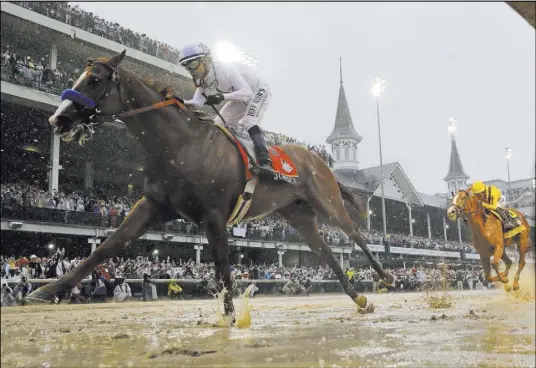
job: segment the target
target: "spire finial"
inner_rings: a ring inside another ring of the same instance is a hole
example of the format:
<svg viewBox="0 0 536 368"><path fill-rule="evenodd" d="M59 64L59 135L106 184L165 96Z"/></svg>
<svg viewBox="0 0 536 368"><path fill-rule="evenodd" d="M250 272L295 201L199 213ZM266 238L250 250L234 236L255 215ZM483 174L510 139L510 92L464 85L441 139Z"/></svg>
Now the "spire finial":
<svg viewBox="0 0 536 368"><path fill-rule="evenodd" d="M343 83L342 74L342 57L340 57L340 81L341 85Z"/></svg>

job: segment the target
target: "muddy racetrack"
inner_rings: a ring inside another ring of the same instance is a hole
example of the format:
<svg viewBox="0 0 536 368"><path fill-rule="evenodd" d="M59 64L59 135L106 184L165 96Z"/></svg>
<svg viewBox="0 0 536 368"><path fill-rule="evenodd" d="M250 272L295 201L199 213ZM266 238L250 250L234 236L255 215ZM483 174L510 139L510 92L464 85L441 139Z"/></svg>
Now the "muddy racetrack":
<svg viewBox="0 0 536 368"><path fill-rule="evenodd" d="M435 311L429 308L423 293L370 294L368 299L378 306L373 314L359 314L350 299L340 294L303 297L256 297L250 301L252 324L250 328L229 328L215 327L217 305L215 300L138 302L122 304L58 305L2 308L1 323L2 330L1 351L1 367L210 367L330 367L334 366L453 367L535 367L535 314L534 299L523 300L501 290L451 292L456 306ZM236 300L237 309L243 306Z"/></svg>

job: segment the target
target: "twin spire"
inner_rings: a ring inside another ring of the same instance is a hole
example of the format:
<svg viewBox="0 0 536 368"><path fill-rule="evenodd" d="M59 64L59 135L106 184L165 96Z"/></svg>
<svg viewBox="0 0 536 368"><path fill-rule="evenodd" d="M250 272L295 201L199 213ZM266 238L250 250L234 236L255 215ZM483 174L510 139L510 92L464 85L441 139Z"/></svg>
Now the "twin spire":
<svg viewBox="0 0 536 368"><path fill-rule="evenodd" d="M338 101L334 128L332 132L325 141L330 144L337 139L349 139L354 140L358 143L361 142L362 138L355 130L349 110L343 85L342 70L342 58L340 58L340 85Z"/></svg>

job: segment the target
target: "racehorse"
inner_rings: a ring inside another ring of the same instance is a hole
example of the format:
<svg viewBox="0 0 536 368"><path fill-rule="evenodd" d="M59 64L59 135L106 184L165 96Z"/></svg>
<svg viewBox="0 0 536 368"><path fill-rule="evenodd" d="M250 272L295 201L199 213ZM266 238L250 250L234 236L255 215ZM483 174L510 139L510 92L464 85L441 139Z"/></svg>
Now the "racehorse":
<svg viewBox="0 0 536 368"><path fill-rule="evenodd" d="M84 261L60 279L33 292L30 299L37 301L54 301L57 293L72 288L104 260L110 258L144 234L153 223L169 221L181 217L198 224L205 232L214 259L216 280L224 280L218 287L232 291L230 270L228 234L226 228L227 220L245 185L244 173L247 168L230 138L211 122L201 121L179 100L164 101L161 95L133 73L120 65L127 50L113 57L91 60L72 88L62 93L62 101L49 122L64 141L79 140L93 132L92 125L120 119L137 139L146 152L144 197L137 202L119 228ZM283 145L282 149L294 163L299 173L299 182L290 184L261 178L245 218L256 218L276 212L304 237L311 250L333 269L345 293L360 307L366 307L366 298L356 293L329 247L320 236L317 224L317 215L321 215L343 231L361 248L375 270L386 283L391 284L393 279L372 256L358 227L352 220L344 206L343 200L362 214L362 204L349 190L337 181L328 166L316 155L304 148L293 145ZM226 316L233 316L234 310L231 292L224 294L224 310Z"/></svg>
<svg viewBox="0 0 536 368"><path fill-rule="evenodd" d="M515 275L512 287L515 291L519 289L519 277L525 265L525 257L530 245L529 232L530 234L530 227L523 214L515 209L511 209L520 221L520 224L514 228L516 235L508 235L503 228L503 222L496 214L490 213L483 207L481 202L467 191L461 189L453 198L451 205L447 211L447 215L451 220L455 220L460 216L465 217L472 232L472 241L473 245L479 254L481 261L487 280L491 282L500 281L506 285L508 282L508 275L512 262L505 251L505 247L510 247L517 243L518 247L519 257L518 269ZM504 273L499 271L499 262L502 258L506 266ZM492 266L497 275L492 277L490 274L490 257L493 256Z"/></svg>

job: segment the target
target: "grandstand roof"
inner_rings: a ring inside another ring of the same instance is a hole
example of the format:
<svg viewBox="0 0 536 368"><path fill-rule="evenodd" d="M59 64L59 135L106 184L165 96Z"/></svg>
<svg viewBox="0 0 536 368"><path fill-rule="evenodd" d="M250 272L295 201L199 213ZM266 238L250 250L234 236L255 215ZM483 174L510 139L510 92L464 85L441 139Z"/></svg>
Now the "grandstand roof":
<svg viewBox="0 0 536 368"><path fill-rule="evenodd" d="M356 131L354 127L346 99L342 76L342 62L341 60L340 69L340 85L338 101L336 114L335 125L333 130L326 140L327 144L331 144L333 140L338 139L349 139L356 140L358 144L363 139Z"/></svg>
<svg viewBox="0 0 536 368"><path fill-rule="evenodd" d="M511 7L520 15L530 24L534 27L536 27L536 3L533 1L511 1L506 3Z"/></svg>
<svg viewBox="0 0 536 368"><path fill-rule="evenodd" d="M338 180L343 184L355 189L366 191L374 195L381 195L381 185L382 179L380 166L375 166L360 170L336 170L335 174ZM401 191L401 197L405 197L409 203L419 206L424 206L425 204L405 173L402 169L401 165L397 162L389 163L383 165L383 175L384 187L387 178L392 178L396 187Z"/></svg>
<svg viewBox="0 0 536 368"><path fill-rule="evenodd" d="M451 151L449 167L449 171L447 175L443 180L448 181L454 179L468 179L469 177L464 171L460 156L457 147L454 136L452 134L451 139Z"/></svg>
<svg viewBox="0 0 536 368"><path fill-rule="evenodd" d="M439 208L446 208L446 199L435 195L431 195L419 192L419 196L421 197L423 201L425 206L427 206Z"/></svg>

